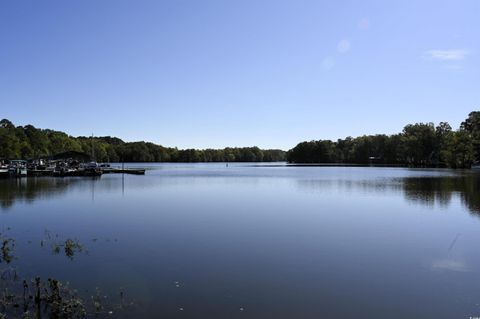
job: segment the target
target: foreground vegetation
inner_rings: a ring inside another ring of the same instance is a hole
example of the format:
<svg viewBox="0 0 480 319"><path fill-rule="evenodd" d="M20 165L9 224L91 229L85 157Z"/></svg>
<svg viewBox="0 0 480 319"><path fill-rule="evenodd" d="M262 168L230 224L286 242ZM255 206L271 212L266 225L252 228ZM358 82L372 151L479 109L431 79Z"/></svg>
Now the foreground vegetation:
<svg viewBox="0 0 480 319"><path fill-rule="evenodd" d="M355 138L349 137L334 142L329 140L319 140L300 143L287 153L287 160L292 163L344 163L367 164L371 163L405 165L419 167L440 167L467 168L480 160L480 112L471 112L466 120L462 122L460 128L455 132L447 122L441 122L435 127L433 123L420 123L406 125L401 133L392 135L366 135Z"/></svg>
<svg viewBox="0 0 480 319"><path fill-rule="evenodd" d="M7 235L10 229L8 228L0 233L0 319L15 318L34 319L48 318L69 319L90 317L99 318L108 318L118 314L128 315L137 308L134 302L125 300L124 292L121 288L117 298L110 298L106 295L102 294L99 288L95 288L95 293L91 295L83 293L71 288L68 282L64 283L54 278L42 278L38 276L33 278L26 278L21 276L21 271L16 267L11 265L18 259L15 253L16 240ZM50 248L53 255L63 254L72 261L76 255L84 252L84 246L78 240L69 238L65 240L60 238L59 234L53 234L46 230L44 239L40 240L40 248ZM28 246L36 246L33 242L29 241Z"/></svg>
<svg viewBox="0 0 480 319"><path fill-rule="evenodd" d="M171 148L147 142L127 142L115 137L72 137L63 132L46 129L38 129L31 125L21 126L15 126L8 119L2 119L0 123L0 159L34 159L51 156L60 153L71 151L82 152L88 154L94 154L95 160L102 162L229 162L262 162L284 161L286 152L279 150L262 150L257 147L214 149L197 150L193 149L180 150L176 148Z"/></svg>

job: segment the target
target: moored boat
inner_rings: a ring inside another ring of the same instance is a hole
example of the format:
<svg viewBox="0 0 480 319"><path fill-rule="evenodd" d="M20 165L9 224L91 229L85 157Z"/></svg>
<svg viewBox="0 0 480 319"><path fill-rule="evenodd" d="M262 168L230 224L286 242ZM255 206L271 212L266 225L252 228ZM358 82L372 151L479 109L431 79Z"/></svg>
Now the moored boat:
<svg viewBox="0 0 480 319"><path fill-rule="evenodd" d="M10 177L10 175L8 167L0 167L0 177Z"/></svg>
<svg viewBox="0 0 480 319"><path fill-rule="evenodd" d="M79 171L82 171L84 177L85 176L101 176L103 172L101 168L98 164L97 162L91 162L79 168Z"/></svg>
<svg viewBox="0 0 480 319"><path fill-rule="evenodd" d="M8 167L8 174L12 177L26 177L27 175L27 162L23 160L13 160L9 162L11 163Z"/></svg>

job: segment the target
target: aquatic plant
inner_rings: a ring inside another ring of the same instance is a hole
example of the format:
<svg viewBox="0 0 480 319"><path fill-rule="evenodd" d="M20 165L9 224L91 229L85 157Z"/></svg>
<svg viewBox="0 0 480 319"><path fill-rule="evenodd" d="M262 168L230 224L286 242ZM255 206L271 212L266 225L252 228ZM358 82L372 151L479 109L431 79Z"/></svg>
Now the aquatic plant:
<svg viewBox="0 0 480 319"><path fill-rule="evenodd" d="M64 247L65 255L71 259L73 259L74 256L76 252L81 252L83 251L83 247L78 240L68 239L65 242Z"/></svg>
<svg viewBox="0 0 480 319"><path fill-rule="evenodd" d="M3 289L0 298L0 309L4 315L15 316L21 313L23 318L40 318L42 315L51 318L82 318L86 316L87 312L86 308L82 299L72 290L67 285L63 285L60 281L53 279L48 279L48 284L42 281L40 277L37 277L33 280L29 281L25 279L19 284L20 280L2 280Z"/></svg>
<svg viewBox="0 0 480 319"><path fill-rule="evenodd" d="M4 262L8 264L14 259L12 252L15 245L15 241L13 239L9 238L3 238L0 236L1 247L1 251L0 262Z"/></svg>
<svg viewBox="0 0 480 319"><path fill-rule="evenodd" d="M59 318L72 319L83 318L91 315L99 318L108 317L117 312L126 312L135 309L135 304L132 302L125 302L123 289L120 292L120 302L110 302L110 298L106 295L102 294L101 290L97 287L95 294L90 297L90 301L81 298L76 290L70 288L69 283L63 283L57 279L49 278L45 281L38 277L31 280L25 279L20 279L15 269L11 268L2 271L0 283L0 315L0 319L5 318Z"/></svg>
<svg viewBox="0 0 480 319"><path fill-rule="evenodd" d="M95 294L85 299L81 297L77 291L69 287L69 282L65 283L53 278L49 278L45 281L38 277L31 279L21 278L16 268L10 267L0 270L0 319L19 318L27 319L54 318L74 319L92 316L97 318L110 317L115 313L134 310L136 305L132 301L125 302L123 289L119 293L120 300L111 302L109 296L102 294L98 287ZM45 231L45 238L40 241L40 247L51 245L54 253L59 253L63 250L68 258L73 259L76 253L85 251L84 247L78 240L69 238L60 241L60 235ZM14 259L12 255L16 240L3 236L0 232L0 262L10 263Z"/></svg>
<svg viewBox="0 0 480 319"><path fill-rule="evenodd" d="M1 280L14 280L14 281L18 280L19 276L18 278L17 270L14 268L7 268L7 269L0 271L1 274L0 277Z"/></svg>
<svg viewBox="0 0 480 319"><path fill-rule="evenodd" d="M59 240L60 236L57 234L53 235L49 230L45 230L45 238L40 241L40 246L43 247L47 244L50 244L53 253L58 254L63 250L65 254L69 259L73 260L76 253L82 252L86 252L84 247L79 240L75 239L68 238L65 240Z"/></svg>

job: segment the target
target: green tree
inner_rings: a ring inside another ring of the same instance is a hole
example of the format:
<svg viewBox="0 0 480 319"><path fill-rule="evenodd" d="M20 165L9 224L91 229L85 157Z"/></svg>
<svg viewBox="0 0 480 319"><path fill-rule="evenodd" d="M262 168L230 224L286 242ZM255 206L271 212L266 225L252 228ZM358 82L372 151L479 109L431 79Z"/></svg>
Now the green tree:
<svg viewBox="0 0 480 319"><path fill-rule="evenodd" d="M0 126L0 159L16 159L20 158L21 154L21 148L20 141L14 133L13 129L7 126Z"/></svg>
<svg viewBox="0 0 480 319"><path fill-rule="evenodd" d="M463 122L461 124L460 130L467 132L471 141L473 149L474 157L473 161L477 162L480 161L480 111L475 111L468 114L468 118Z"/></svg>
<svg viewBox="0 0 480 319"><path fill-rule="evenodd" d="M287 160L292 163L330 163L334 162L335 158L335 145L332 141L326 140L320 140L314 141L300 143L287 153Z"/></svg>
<svg viewBox="0 0 480 319"><path fill-rule="evenodd" d="M410 124L404 127L403 132L403 141L405 149L406 162L416 166L423 166L432 164L432 160L434 155L436 141L434 123L417 123L415 124Z"/></svg>
<svg viewBox="0 0 480 319"><path fill-rule="evenodd" d="M446 149L443 150L443 155L448 164L449 167L456 168L466 168L470 167L473 162L475 158L475 154L473 144L472 145L470 134L465 130L462 129L449 135L446 141Z"/></svg>
<svg viewBox="0 0 480 319"><path fill-rule="evenodd" d="M49 151L49 140L47 135L43 130L38 129L31 125L24 126L26 136L28 137L29 143L33 151L33 158L39 158L45 156L52 155Z"/></svg>
<svg viewBox="0 0 480 319"><path fill-rule="evenodd" d="M436 141L435 152L437 163L443 166L447 166L449 161L448 159L449 155L448 153L449 141L451 141L453 132L451 127L448 123L444 122L440 122L438 126L436 127L435 131Z"/></svg>

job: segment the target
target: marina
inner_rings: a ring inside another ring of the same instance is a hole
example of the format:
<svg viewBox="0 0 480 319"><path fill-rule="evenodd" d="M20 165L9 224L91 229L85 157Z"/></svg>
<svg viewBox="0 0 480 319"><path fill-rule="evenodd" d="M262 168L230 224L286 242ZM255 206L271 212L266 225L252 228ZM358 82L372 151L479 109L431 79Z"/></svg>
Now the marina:
<svg viewBox="0 0 480 319"><path fill-rule="evenodd" d="M100 164L94 161L86 162L81 162L75 158L59 159L53 157L50 159L44 159L27 161L25 160L8 160L0 161L0 178L12 178L35 177L47 176L60 177L99 177L105 174L122 174L145 175L145 168L125 168L123 164L118 166L113 166L110 164Z"/></svg>

